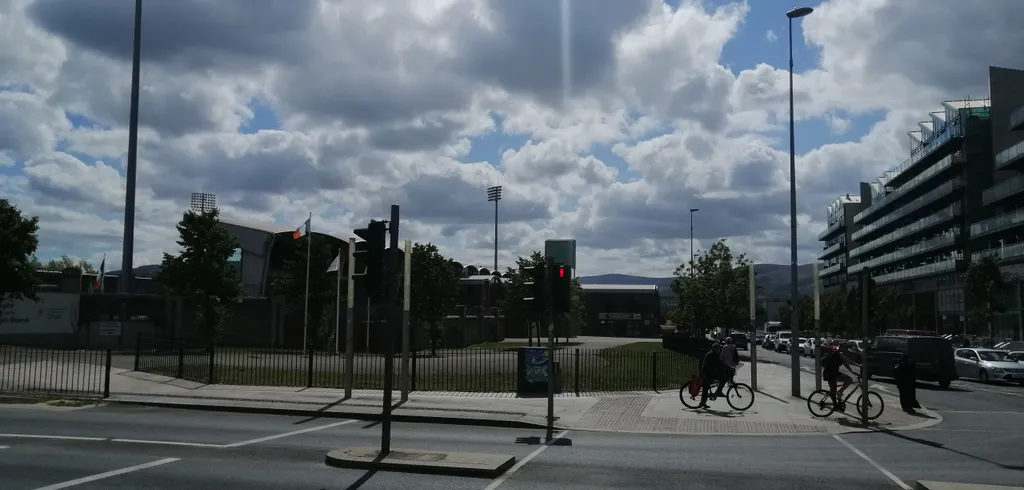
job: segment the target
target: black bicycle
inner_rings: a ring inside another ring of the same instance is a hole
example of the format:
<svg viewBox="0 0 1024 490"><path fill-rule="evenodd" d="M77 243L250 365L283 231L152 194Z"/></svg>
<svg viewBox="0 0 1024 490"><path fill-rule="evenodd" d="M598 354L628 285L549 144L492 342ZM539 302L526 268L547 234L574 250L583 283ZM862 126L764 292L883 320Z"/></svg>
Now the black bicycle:
<svg viewBox="0 0 1024 490"><path fill-rule="evenodd" d="M701 381L699 376L695 376L680 387L679 396L681 403L688 408L696 409L709 400L713 401L717 399L715 395L717 388L718 382L712 382L706 391L708 399L704 398L704 391L700 385ZM750 386L744 383L738 383L730 379L727 383L727 388L724 392L726 400L730 407L738 411L744 411L750 408L754 401L754 391Z"/></svg>
<svg viewBox="0 0 1024 490"><path fill-rule="evenodd" d="M833 397L830 391L826 389L816 390L807 398L807 405L811 414L817 417L828 417L836 411L845 412L847 404L854 394L861 390L861 383L860 380L847 389L847 393L841 399L837 400ZM884 410L884 401L876 391L868 390L866 396L862 393L856 400L855 405L859 414L869 420L874 420L881 416Z"/></svg>

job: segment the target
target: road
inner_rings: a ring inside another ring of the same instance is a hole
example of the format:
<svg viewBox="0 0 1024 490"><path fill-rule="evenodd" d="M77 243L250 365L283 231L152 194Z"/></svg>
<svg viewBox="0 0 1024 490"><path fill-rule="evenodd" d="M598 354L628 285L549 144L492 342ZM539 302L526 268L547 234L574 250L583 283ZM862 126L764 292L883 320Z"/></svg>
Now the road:
<svg viewBox="0 0 1024 490"><path fill-rule="evenodd" d="M521 463L497 480L336 469L322 463L327 449L379 445L379 425L345 420L115 406L62 411L0 405L0 470L4 490L73 488L88 489L217 489L229 488L304 489L473 489L480 490L668 488L717 489L898 489L913 479L944 479L1009 485L1020 480L1021 431L1010 435L991 432L989 419L964 416L957 427L979 427L976 432L915 431L897 434L855 434L839 436L682 436L571 431L564 435L568 445L539 445L543 431L420 424L394 424L393 447L512 454ZM964 447L960 439L986 442L988 447Z"/></svg>

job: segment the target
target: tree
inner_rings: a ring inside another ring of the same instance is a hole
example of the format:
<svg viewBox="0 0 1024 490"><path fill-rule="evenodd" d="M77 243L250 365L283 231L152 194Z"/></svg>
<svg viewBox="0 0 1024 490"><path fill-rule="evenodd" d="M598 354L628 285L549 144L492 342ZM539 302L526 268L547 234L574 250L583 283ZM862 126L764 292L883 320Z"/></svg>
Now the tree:
<svg viewBox="0 0 1024 490"><path fill-rule="evenodd" d="M218 339L226 313L226 304L237 299L240 295L241 287L235 267L228 262L238 245L236 240L225 230L217 226L219 211L215 209L198 213L187 210L176 228L180 237L177 243L181 248L181 253L174 255L164 253L160 270L155 277L173 294L196 302L197 310L195 321L200 330L211 339Z"/></svg>
<svg viewBox="0 0 1024 490"><path fill-rule="evenodd" d="M524 283L528 280L527 268L546 265L545 257L541 251L533 251L529 257L518 257L515 268L508 268L504 276L507 282L506 296L501 306L506 313L506 318L510 318L509 312L518 312L520 318L528 322L536 322L540 325L547 325L549 314L547 308L543 311L537 311L531 308L527 309L523 299L530 294ZM571 298L571 303L569 311L555 319L557 325L564 325L569 327L582 325L585 306L585 301L581 286L575 278L572 283ZM550 298L550 281L548 281L548 290L544 293ZM539 344L542 332L538 327L537 334ZM550 301L546 302L550 306Z"/></svg>
<svg viewBox="0 0 1024 490"><path fill-rule="evenodd" d="M276 294L281 294L286 298L289 311L301 313L305 312L309 315L306 341L313 345L324 347L331 343L334 332L330 327L326 314L328 307L334 304L337 294L337 278L331 273L327 273L327 269L336 256L338 251L327 238L314 238L308 233L298 240L293 241L293 249L282 262L281 273L273 278L270 283L270 289ZM347 281L342 280L342 295L347 294ZM307 269L309 277L308 300L308 309L306 302ZM307 268L307 256L309 260Z"/></svg>
<svg viewBox="0 0 1024 490"><path fill-rule="evenodd" d="M56 271L61 271L74 268L86 273L95 273L96 269L87 261L83 259L76 260L64 253L60 258L54 259L50 259L45 265L41 265L43 270Z"/></svg>
<svg viewBox="0 0 1024 490"><path fill-rule="evenodd" d="M0 199L0 232L0 279L0 300L29 298L37 301L36 292L40 282L35 275L35 259L34 254L38 247L38 217L24 217L20 210L5 199Z"/></svg>
<svg viewBox="0 0 1024 490"><path fill-rule="evenodd" d="M1005 305L1003 296L1010 287L1010 281L1005 277L996 261L991 256L985 255L978 260L972 261L966 273L965 286L968 303L968 313L974 325L983 324L987 326L987 337L991 339L993 335L992 322L993 314L1005 310Z"/></svg>
<svg viewBox="0 0 1024 490"><path fill-rule="evenodd" d="M410 297L410 319L414 325L426 329L431 348L431 354L435 356L438 344L443 335L444 320L455 305L459 296L459 281L462 267L457 266L454 260L444 257L435 245L416 243L412 247L411 258Z"/></svg>
<svg viewBox="0 0 1024 490"><path fill-rule="evenodd" d="M724 239L714 243L710 249L699 254L693 262L680 265L674 273L675 277L671 285L672 290L679 297L679 303L673 319L681 325L685 325L702 332L713 328L734 329L743 329L749 323L749 272L748 267L753 265L742 255L734 256Z"/></svg>

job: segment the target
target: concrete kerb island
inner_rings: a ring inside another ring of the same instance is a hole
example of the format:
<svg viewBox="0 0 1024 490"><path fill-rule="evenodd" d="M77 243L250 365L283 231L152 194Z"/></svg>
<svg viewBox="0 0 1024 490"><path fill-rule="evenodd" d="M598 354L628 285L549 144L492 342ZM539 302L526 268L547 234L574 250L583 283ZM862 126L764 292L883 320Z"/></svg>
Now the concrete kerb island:
<svg viewBox="0 0 1024 490"><path fill-rule="evenodd" d="M515 456L493 454L414 450L406 449L392 449L387 455L381 456L378 448L357 447L332 450L326 454L325 463L329 466L342 468L420 473L482 478L495 478L503 474L516 463Z"/></svg>

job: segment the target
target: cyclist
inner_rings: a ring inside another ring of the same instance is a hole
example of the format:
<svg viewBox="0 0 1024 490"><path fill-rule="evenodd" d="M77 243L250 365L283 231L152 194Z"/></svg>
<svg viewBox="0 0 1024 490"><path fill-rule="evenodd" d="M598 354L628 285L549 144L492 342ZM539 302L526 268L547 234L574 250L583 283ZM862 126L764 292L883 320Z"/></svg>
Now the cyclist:
<svg viewBox="0 0 1024 490"><path fill-rule="evenodd" d="M823 359L821 368L822 370L822 378L828 383L830 393L835 404L842 412L845 404L841 402L845 390L853 383L853 379L848 375L842 372L840 368L845 366L847 370L856 375L851 366L861 367L851 360L847 354L850 348L850 343L842 343L837 350L833 351ZM841 383L842 387L837 390L838 383Z"/></svg>
<svg viewBox="0 0 1024 490"><path fill-rule="evenodd" d="M721 360L722 345L716 342L706 354L701 365L700 374L702 385L701 407L707 407L706 402L708 398L708 392L711 383L717 382L717 389L714 395L716 398L724 396L723 389L727 380L725 373L725 367Z"/></svg>

